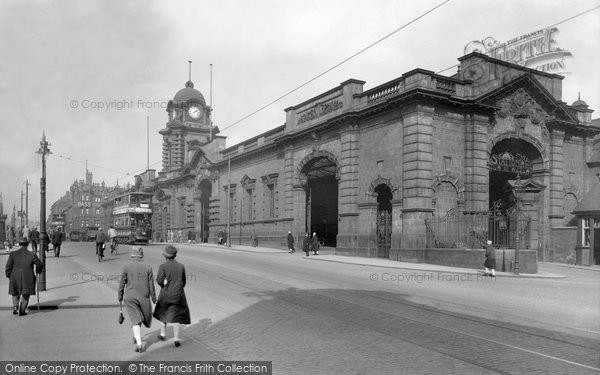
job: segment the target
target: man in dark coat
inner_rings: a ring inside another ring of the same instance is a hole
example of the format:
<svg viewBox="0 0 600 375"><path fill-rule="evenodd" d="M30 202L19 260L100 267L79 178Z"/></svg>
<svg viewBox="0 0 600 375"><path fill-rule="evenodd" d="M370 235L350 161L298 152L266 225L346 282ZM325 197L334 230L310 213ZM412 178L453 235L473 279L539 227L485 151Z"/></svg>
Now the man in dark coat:
<svg viewBox="0 0 600 375"><path fill-rule="evenodd" d="M62 242L62 233L60 227L53 231L51 238L51 242L53 245L53 249L55 257L59 257L60 255L61 246Z"/></svg>
<svg viewBox="0 0 600 375"><path fill-rule="evenodd" d="M287 238L287 244L289 251L289 253L294 253L295 249L294 248L294 237L291 231L288 231Z"/></svg>
<svg viewBox="0 0 600 375"><path fill-rule="evenodd" d="M191 324L190 313L184 290L186 279L185 267L174 259L177 253L177 249L173 245L168 245L164 250L163 255L166 259L165 263L161 264L159 267L156 280L161 288L153 315L158 320L162 322L160 333L158 337L161 341L165 340L167 323L174 324L174 343L176 347L180 347L180 324Z"/></svg>
<svg viewBox="0 0 600 375"><path fill-rule="evenodd" d="M309 256L310 249L311 245L309 235L306 231L302 246L304 253L305 251L306 256Z"/></svg>
<svg viewBox="0 0 600 375"><path fill-rule="evenodd" d="M103 252L104 254L104 246L106 239L106 235L100 227L95 237L96 249L96 253L98 256L99 263L102 259L104 257Z"/></svg>
<svg viewBox="0 0 600 375"><path fill-rule="evenodd" d="M44 270L44 265L35 253L30 252L27 248L28 242L27 238L21 237L19 241L20 248L18 250L11 252L7 261L5 271L6 278L9 278L9 294L12 295L13 305L13 314L21 316L27 314L26 310L29 302L30 295L35 295L36 291L36 278L33 268L35 264L35 273L40 273Z"/></svg>
<svg viewBox="0 0 600 375"><path fill-rule="evenodd" d="M36 227L34 227L30 232L30 242L32 246L32 250L37 253L38 248L37 246L39 242L40 238L40 234Z"/></svg>
<svg viewBox="0 0 600 375"><path fill-rule="evenodd" d="M495 277L496 260L495 257L495 250L490 239L487 242L485 255L486 259L484 263L485 271L485 275L488 275L492 277Z"/></svg>

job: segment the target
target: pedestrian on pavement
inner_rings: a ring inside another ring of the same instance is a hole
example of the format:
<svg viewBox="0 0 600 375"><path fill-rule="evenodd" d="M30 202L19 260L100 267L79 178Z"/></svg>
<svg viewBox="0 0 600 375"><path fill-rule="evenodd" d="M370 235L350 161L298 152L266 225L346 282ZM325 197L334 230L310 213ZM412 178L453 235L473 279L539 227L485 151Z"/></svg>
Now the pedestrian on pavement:
<svg viewBox="0 0 600 375"><path fill-rule="evenodd" d="M40 234L36 227L32 227L34 228L30 231L30 237L29 237L32 248L33 251L37 253L38 249L38 245L40 238Z"/></svg>
<svg viewBox="0 0 600 375"><path fill-rule="evenodd" d="M15 240L15 232L13 227L9 225L7 228L6 232L7 234L7 240L9 244L9 248L10 250L13 246L14 248Z"/></svg>
<svg viewBox="0 0 600 375"><path fill-rule="evenodd" d="M302 248L308 258L310 250L311 246L311 243L308 232L306 232L303 241Z"/></svg>
<svg viewBox="0 0 600 375"><path fill-rule="evenodd" d="M62 242L62 233L60 227L59 227L52 233L51 240L55 257L59 257L60 255L61 246Z"/></svg>
<svg viewBox="0 0 600 375"><path fill-rule="evenodd" d="M131 252L131 262L125 265L121 275L118 292L118 303L125 302L127 314L131 323L136 347L135 352L143 352L143 346L141 336L141 325L144 324L147 328L151 328L152 318L152 306L150 300L156 304L156 297L152 267L143 262L143 249L138 246L133 246Z"/></svg>
<svg viewBox="0 0 600 375"><path fill-rule="evenodd" d="M25 226L23 228L23 237L24 237L30 241L30 228L29 228L26 223Z"/></svg>
<svg viewBox="0 0 600 375"><path fill-rule="evenodd" d="M291 231L288 231L287 238L287 243L289 251L289 253L294 253L295 251L294 246L294 242L295 240L293 235Z"/></svg>
<svg viewBox="0 0 600 375"><path fill-rule="evenodd" d="M31 252L27 249L28 240L22 236L18 241L20 248L10 253L5 268L5 274L9 281L9 294L12 295L13 309L12 314L22 316L27 315L27 311L30 295L36 295L36 277L34 273L40 274L44 270L44 265L35 253ZM35 273L34 272L34 264L35 266Z"/></svg>
<svg viewBox="0 0 600 375"><path fill-rule="evenodd" d="M182 229L179 229L177 233L177 241L178 243L182 243L183 241L183 233Z"/></svg>
<svg viewBox="0 0 600 375"><path fill-rule="evenodd" d="M318 255L319 253L319 249L320 245L316 232L313 232L311 243L311 249L314 255Z"/></svg>
<svg viewBox="0 0 600 375"><path fill-rule="evenodd" d="M17 227L16 238L19 239L23 237L23 228L20 226Z"/></svg>
<svg viewBox="0 0 600 375"><path fill-rule="evenodd" d="M98 261L101 262L103 257L104 257L104 251L106 239L106 234L104 233L102 228L99 228L97 233L96 234L95 239L96 249L96 253L98 256Z"/></svg>
<svg viewBox="0 0 600 375"><path fill-rule="evenodd" d="M487 242L485 254L486 259L484 263L485 271L485 275L488 276L495 277L496 260L495 257L495 250L490 239Z"/></svg>
<svg viewBox="0 0 600 375"><path fill-rule="evenodd" d="M251 236L251 243L252 247L257 247L258 245L258 238L254 230Z"/></svg>
<svg viewBox="0 0 600 375"><path fill-rule="evenodd" d="M173 245L168 245L163 252L166 261L159 266L156 281L161 288L154 311L153 317L162 322L158 339L162 341L166 340L166 332L167 324L173 324L174 338L174 343L175 347L180 347L180 330L181 324L190 324L191 322L189 309L184 290L186 283L186 275L184 265L176 261L177 250Z"/></svg>

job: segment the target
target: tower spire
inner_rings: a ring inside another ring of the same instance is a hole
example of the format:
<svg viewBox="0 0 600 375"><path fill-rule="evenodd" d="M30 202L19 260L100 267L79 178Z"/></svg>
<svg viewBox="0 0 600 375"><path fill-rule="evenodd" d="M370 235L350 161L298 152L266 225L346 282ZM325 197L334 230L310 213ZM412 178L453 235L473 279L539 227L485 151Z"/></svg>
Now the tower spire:
<svg viewBox="0 0 600 375"><path fill-rule="evenodd" d="M189 81L191 81L191 67L192 61L190 61L192 60L188 61L189 65Z"/></svg>

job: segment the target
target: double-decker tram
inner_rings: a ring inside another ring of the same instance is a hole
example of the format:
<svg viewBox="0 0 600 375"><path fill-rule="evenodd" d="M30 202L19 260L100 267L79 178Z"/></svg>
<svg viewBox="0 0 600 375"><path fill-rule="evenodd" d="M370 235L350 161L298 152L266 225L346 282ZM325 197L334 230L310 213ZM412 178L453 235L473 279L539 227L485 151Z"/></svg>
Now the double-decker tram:
<svg viewBox="0 0 600 375"><path fill-rule="evenodd" d="M131 244L140 243L148 243L152 235L152 226L151 222L152 216L152 202L151 204L152 193L138 192L127 192L114 198L112 216L114 227L117 233L117 241L120 243L127 243Z"/></svg>

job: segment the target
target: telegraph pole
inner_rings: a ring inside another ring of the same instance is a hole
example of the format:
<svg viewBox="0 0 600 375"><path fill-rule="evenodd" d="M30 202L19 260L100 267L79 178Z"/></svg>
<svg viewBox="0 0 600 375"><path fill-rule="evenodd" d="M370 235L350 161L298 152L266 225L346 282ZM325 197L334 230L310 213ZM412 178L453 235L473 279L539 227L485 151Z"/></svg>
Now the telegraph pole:
<svg viewBox="0 0 600 375"><path fill-rule="evenodd" d="M20 220L20 225L22 229L24 224L23 215L23 199L24 195L22 189L21 191L21 201L19 214Z"/></svg>
<svg viewBox="0 0 600 375"><path fill-rule="evenodd" d="M229 156L228 161L228 179L227 200L228 211L227 213L228 217L227 218L227 243L228 247L231 247L230 234L230 230L231 208L231 159Z"/></svg>
<svg viewBox="0 0 600 375"><path fill-rule="evenodd" d="M26 181L26 201L25 218L25 223L29 228L28 215L28 189L29 185L32 185L28 182L28 178Z"/></svg>
<svg viewBox="0 0 600 375"><path fill-rule="evenodd" d="M40 182L41 201L40 208L40 258L44 265L44 269L39 276L39 291L46 291L46 271L47 269L45 260L49 239L46 230L46 163L45 156L51 154L51 152L48 148L49 143L46 140L45 131L43 135L39 150L35 153L41 154L42 158L42 176Z"/></svg>

